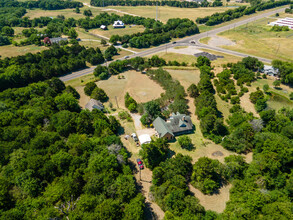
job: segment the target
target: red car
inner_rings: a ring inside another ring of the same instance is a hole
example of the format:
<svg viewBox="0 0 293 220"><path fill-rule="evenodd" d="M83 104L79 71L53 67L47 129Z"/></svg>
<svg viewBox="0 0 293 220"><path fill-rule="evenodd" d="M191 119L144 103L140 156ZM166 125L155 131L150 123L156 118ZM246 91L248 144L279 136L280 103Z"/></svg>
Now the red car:
<svg viewBox="0 0 293 220"><path fill-rule="evenodd" d="M139 169L144 169L143 163L142 163L141 159L137 159L137 162Z"/></svg>

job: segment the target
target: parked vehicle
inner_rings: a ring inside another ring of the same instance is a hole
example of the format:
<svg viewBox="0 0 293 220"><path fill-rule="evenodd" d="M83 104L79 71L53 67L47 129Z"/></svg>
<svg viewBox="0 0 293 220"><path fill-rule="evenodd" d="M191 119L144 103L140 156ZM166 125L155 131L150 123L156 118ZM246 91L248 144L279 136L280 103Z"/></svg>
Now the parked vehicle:
<svg viewBox="0 0 293 220"><path fill-rule="evenodd" d="M132 133L131 136L134 140L136 142L138 142L138 139L136 134L134 133Z"/></svg>
<svg viewBox="0 0 293 220"><path fill-rule="evenodd" d="M143 163L142 163L141 159L137 159L137 163L140 170L144 169Z"/></svg>

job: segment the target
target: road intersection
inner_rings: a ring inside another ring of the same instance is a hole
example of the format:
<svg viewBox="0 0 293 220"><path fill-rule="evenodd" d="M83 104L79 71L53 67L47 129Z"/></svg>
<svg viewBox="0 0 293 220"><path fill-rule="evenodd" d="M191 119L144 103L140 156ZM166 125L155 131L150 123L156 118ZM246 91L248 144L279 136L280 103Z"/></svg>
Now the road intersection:
<svg viewBox="0 0 293 220"><path fill-rule="evenodd" d="M129 58L139 57L143 57L160 52L167 50L169 48L177 46L193 46L197 49L207 49L236 56L243 57L247 57L251 55L238 52L218 47L211 46L204 44L200 43L200 39L210 36L214 36L220 33L255 21L272 15L277 13L284 12L285 8L281 8L268 12L262 13L252 17L238 21L234 23L227 25L205 32L197 34L178 40L175 44L172 42L156 47L133 54L128 57ZM82 70L60 77L61 80L65 82L91 73L95 70L95 66ZM267 63L271 63L270 59L259 57L255 57L262 61ZM102 65L106 65L116 60L108 61L108 63Z"/></svg>

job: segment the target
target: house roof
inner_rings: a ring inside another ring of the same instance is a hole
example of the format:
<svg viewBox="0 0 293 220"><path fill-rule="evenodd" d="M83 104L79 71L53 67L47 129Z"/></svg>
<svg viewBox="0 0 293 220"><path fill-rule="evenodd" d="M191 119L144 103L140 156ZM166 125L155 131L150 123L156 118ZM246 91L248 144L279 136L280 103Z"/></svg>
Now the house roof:
<svg viewBox="0 0 293 220"><path fill-rule="evenodd" d="M62 41L66 41L69 39L65 38L58 37L54 38L50 38L51 43L58 43Z"/></svg>
<svg viewBox="0 0 293 220"><path fill-rule="evenodd" d="M164 136L168 133L169 133L173 136L179 133L192 130L193 129L193 125L190 116L186 116L185 114L176 113L178 114L172 113L171 117L166 121L159 117L153 122L153 124L160 137Z"/></svg>
<svg viewBox="0 0 293 220"><path fill-rule="evenodd" d="M104 108L103 104L99 101L94 99L91 99L85 106L85 108L91 111L94 109L96 109L103 110Z"/></svg>
<svg viewBox="0 0 293 220"><path fill-rule="evenodd" d="M154 126L156 131L158 132L159 136L159 137L163 137L164 136L168 133L170 133L173 137L174 135L167 125L165 121L162 118L158 117L157 117L153 123Z"/></svg>

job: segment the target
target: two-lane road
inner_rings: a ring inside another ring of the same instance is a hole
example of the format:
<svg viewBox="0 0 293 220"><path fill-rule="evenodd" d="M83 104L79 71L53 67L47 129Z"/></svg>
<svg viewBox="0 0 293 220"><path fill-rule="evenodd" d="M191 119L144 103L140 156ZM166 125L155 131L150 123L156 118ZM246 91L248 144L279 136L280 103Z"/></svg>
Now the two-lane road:
<svg viewBox="0 0 293 220"><path fill-rule="evenodd" d="M199 40L203 38L208 36L212 36L217 34L239 26L244 25L257 20L270 16L277 13L283 12L285 9L285 7L268 12L262 13L246 19L241 20L231 24L224 26L205 32L193 35L177 41L176 44L172 43L172 42L140 52L130 55L129 58L139 57L143 57L166 50L166 49L180 45L185 45L194 46L198 48L208 49L224 53L242 57L246 57L250 55L217 47L210 46L200 43ZM69 74L65 76L60 77L61 80L65 82L91 73L94 71L95 67L90 68L86 69ZM264 62L270 63L272 60L260 57L256 57L260 60ZM191 45L190 41L194 41L195 43ZM102 64L105 65L107 64Z"/></svg>

